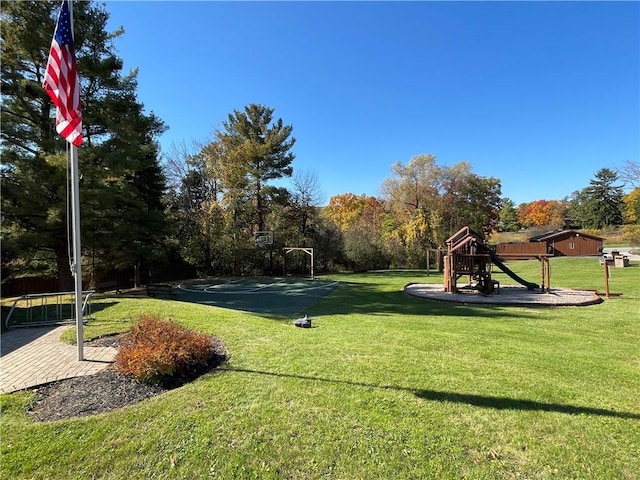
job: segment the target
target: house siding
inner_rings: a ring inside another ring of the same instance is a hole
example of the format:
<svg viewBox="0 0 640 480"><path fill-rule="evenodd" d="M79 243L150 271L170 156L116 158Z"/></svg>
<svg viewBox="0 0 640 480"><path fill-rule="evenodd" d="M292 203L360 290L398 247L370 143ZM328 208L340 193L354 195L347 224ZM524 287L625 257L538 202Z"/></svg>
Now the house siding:
<svg viewBox="0 0 640 480"><path fill-rule="evenodd" d="M552 232L535 237L530 238L530 242L514 243L504 243L496 245L496 253L499 257L501 254L514 258L514 255L522 254L524 259L527 256L546 254L558 256L593 256L602 254L603 242L603 238L583 233L573 230Z"/></svg>
<svg viewBox="0 0 640 480"><path fill-rule="evenodd" d="M523 255L524 258L534 255L543 255L547 253L546 246L544 243L538 242L520 242L518 243L502 243L496 245L496 253L498 256L503 255L508 256Z"/></svg>
<svg viewBox="0 0 640 480"><path fill-rule="evenodd" d="M587 256L598 255L602 253L603 240L584 236L579 234L572 234L568 233L544 240L550 252L555 255L570 256Z"/></svg>

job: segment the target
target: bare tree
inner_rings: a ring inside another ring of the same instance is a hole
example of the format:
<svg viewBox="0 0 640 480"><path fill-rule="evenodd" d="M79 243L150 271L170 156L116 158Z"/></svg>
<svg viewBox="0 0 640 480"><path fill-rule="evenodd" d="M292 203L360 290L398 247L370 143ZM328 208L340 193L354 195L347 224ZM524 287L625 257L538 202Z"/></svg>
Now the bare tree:
<svg viewBox="0 0 640 480"><path fill-rule="evenodd" d="M306 206L319 206L326 200L326 196L322 190L321 184L316 173L309 171L297 171L293 174L292 181L292 185L294 188L294 197L302 204Z"/></svg>
<svg viewBox="0 0 640 480"><path fill-rule="evenodd" d="M292 184L294 188L292 199L292 209L297 225L299 234L303 243L308 235L309 226L317 217L317 207L324 203L325 197L322 191L320 183L317 176L314 172L296 172L292 178Z"/></svg>
<svg viewBox="0 0 640 480"><path fill-rule="evenodd" d="M615 170L617 174L619 179L623 181L626 187L630 189L640 187L640 162L636 161L629 160L620 167Z"/></svg>
<svg viewBox="0 0 640 480"><path fill-rule="evenodd" d="M183 180L188 174L190 169L189 160L199 153L204 148L201 143L194 141L188 144L185 140L178 142L173 142L169 147L168 151L163 153L163 170L169 187L174 190L178 190Z"/></svg>

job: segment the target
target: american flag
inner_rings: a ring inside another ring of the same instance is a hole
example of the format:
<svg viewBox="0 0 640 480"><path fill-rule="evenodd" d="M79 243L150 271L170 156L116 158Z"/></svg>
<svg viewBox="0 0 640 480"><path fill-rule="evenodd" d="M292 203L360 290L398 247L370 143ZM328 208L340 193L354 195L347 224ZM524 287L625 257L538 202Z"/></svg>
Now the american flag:
<svg viewBox="0 0 640 480"><path fill-rule="evenodd" d="M51 46L43 84L44 89L48 93L57 109L56 120L56 130L64 139L78 147L82 142L82 118L80 108L79 86L73 42L73 38L69 0L63 0L61 12L60 12Z"/></svg>

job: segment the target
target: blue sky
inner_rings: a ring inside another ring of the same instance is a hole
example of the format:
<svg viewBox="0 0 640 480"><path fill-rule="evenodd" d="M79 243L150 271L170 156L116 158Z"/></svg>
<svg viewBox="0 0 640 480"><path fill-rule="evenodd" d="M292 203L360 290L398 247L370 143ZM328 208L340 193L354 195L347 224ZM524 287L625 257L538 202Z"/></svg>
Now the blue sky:
<svg viewBox="0 0 640 480"><path fill-rule="evenodd" d="M378 196L383 179L391 177L390 165L398 161L406 164L416 154L434 154L442 166L468 160L476 174L501 179L503 195L518 203L542 199L559 200L588 185L598 170L640 160L640 2L246 2L108 1L109 31L122 25L126 33L115 41L117 53L124 61L126 71L139 67L138 99L170 127L159 141L166 152L175 144L207 141L231 112L254 102L275 108L275 117L294 127L294 170L316 174L326 198L347 192Z"/></svg>

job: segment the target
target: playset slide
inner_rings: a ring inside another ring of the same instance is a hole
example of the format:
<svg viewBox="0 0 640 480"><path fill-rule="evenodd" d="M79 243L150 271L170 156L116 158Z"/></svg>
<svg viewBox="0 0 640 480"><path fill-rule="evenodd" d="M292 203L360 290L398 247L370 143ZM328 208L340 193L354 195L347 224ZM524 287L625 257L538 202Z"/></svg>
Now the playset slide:
<svg viewBox="0 0 640 480"><path fill-rule="evenodd" d="M503 262L499 260L495 254L491 253L491 261L503 272L511 278L520 284L524 286L529 290L533 290L539 288L539 284L532 283L525 280L519 276L507 267Z"/></svg>

